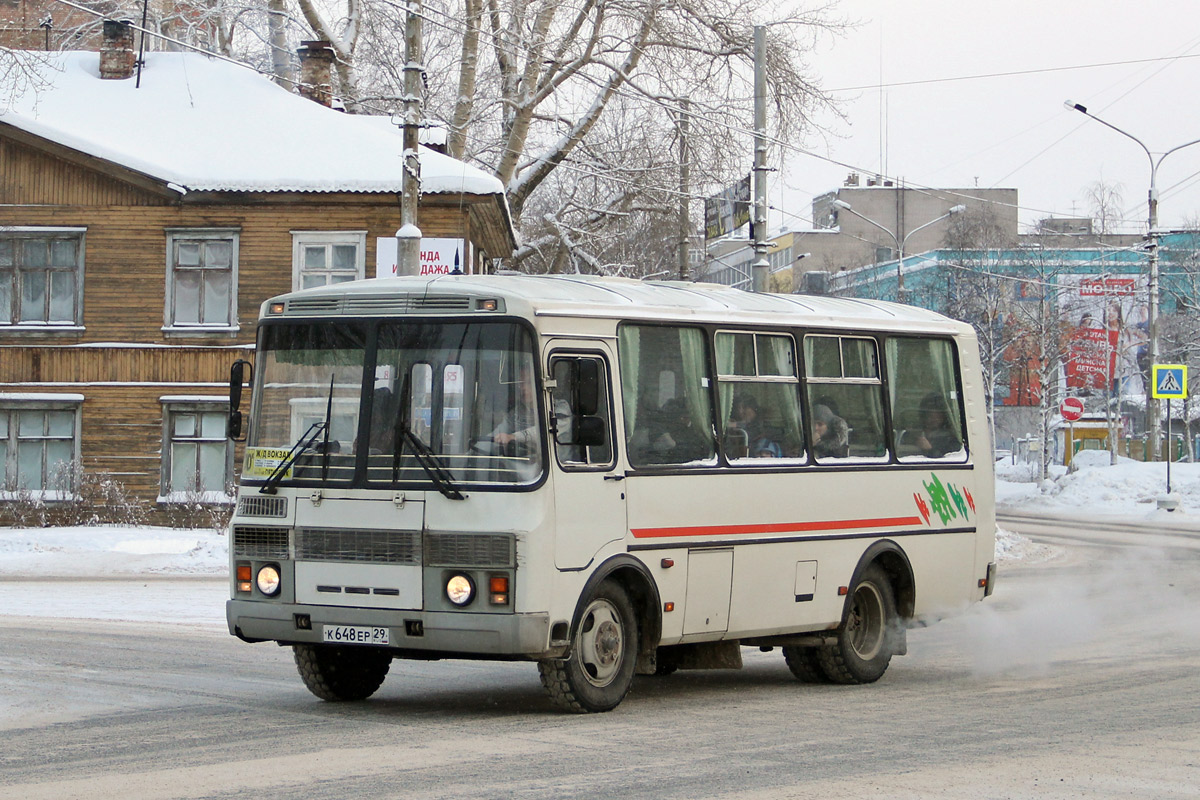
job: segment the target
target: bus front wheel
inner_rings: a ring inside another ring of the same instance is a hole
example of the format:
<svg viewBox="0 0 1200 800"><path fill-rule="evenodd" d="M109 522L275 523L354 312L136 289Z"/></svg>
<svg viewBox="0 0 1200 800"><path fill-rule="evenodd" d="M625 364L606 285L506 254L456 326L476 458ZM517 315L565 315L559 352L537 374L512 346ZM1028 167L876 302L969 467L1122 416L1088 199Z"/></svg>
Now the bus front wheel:
<svg viewBox="0 0 1200 800"><path fill-rule="evenodd" d="M898 618L893 588L886 572L877 562L866 568L853 588L844 620L838 629L835 643L817 649L817 660L822 670L829 679L837 683L850 684L870 683L878 680L885 673L894 651Z"/></svg>
<svg viewBox="0 0 1200 800"><path fill-rule="evenodd" d="M298 671L305 685L312 694L326 701L352 701L363 700L374 694L382 684L390 668L391 657L387 652L367 647L320 645L293 645L293 652Z"/></svg>
<svg viewBox="0 0 1200 800"><path fill-rule="evenodd" d="M619 704L631 687L635 670L637 645L637 625L633 607L624 588L612 581L603 581L589 599L577 624L569 656L565 660L546 659L539 662L540 679L554 704L565 710L580 713L609 711Z"/></svg>

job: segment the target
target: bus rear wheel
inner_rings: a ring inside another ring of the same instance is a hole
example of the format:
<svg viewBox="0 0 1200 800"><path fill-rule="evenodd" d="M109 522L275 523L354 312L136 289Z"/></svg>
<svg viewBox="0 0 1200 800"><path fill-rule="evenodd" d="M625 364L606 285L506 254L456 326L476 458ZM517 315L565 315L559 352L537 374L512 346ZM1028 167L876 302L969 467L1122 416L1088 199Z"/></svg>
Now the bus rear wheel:
<svg viewBox="0 0 1200 800"><path fill-rule="evenodd" d="M817 649L817 660L824 674L833 682L845 684L858 684L876 682L886 671L894 651L898 618L892 586L887 574L879 564L873 564L866 568L853 588L844 620L838 629L835 643Z"/></svg>
<svg viewBox="0 0 1200 800"><path fill-rule="evenodd" d="M391 656L385 651L364 647L320 645L293 645L294 657L301 678L310 692L321 699L329 701L353 701L364 700L376 692L382 684L390 668Z"/></svg>
<svg viewBox="0 0 1200 800"><path fill-rule="evenodd" d="M782 649L788 667L795 677L802 682L809 683L828 683L829 679L820 664L817 647L785 646Z"/></svg>
<svg viewBox="0 0 1200 800"><path fill-rule="evenodd" d="M637 649L637 625L633 607L624 589L614 581L603 581L586 603L575 630L570 653L566 659L546 659L539 662L540 678L553 703L561 709L578 713L610 711L619 704L631 687L635 669Z"/></svg>

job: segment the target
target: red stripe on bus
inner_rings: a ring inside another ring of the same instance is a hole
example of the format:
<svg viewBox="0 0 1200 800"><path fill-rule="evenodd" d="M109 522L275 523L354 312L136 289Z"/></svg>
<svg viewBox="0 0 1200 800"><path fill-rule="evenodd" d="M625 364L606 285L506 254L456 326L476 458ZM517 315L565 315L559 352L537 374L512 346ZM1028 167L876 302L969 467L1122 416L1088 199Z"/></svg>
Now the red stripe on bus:
<svg viewBox="0 0 1200 800"><path fill-rule="evenodd" d="M804 531L849 530L882 527L909 526L921 525L922 520L918 516L890 518L822 521L741 525L648 528L631 529L634 538L649 538L695 536L713 536L786 533Z"/></svg>

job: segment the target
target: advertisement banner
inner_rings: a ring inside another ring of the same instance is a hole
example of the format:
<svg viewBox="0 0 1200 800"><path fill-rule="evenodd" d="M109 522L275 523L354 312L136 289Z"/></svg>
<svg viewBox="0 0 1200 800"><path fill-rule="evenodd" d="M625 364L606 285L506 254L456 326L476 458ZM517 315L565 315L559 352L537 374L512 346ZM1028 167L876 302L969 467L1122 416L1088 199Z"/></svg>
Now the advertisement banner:
<svg viewBox="0 0 1200 800"><path fill-rule="evenodd" d="M718 238L733 232L750 221L751 177L748 175L737 183L727 188L717 195L705 199L705 234L707 239Z"/></svg>
<svg viewBox="0 0 1200 800"><path fill-rule="evenodd" d="M450 238L421 238L420 259L417 274L421 276L463 274L466 261L465 240ZM376 239L376 278L396 277L400 273L398 263L398 239L391 237L381 237Z"/></svg>
<svg viewBox="0 0 1200 800"><path fill-rule="evenodd" d="M1065 375L1067 388L1101 390L1118 395L1144 396L1144 363L1148 358L1147 310L1144 291L1139 291L1139 278L1131 276L1081 276L1061 276L1060 283L1068 287L1061 296L1062 310L1070 329Z"/></svg>

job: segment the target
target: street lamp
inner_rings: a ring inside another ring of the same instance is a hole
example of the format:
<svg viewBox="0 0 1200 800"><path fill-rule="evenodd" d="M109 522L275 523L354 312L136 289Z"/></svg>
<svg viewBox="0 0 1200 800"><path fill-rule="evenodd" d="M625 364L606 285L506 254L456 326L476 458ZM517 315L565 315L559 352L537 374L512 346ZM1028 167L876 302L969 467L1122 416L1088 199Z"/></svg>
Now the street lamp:
<svg viewBox="0 0 1200 800"><path fill-rule="evenodd" d="M1200 143L1200 139L1195 139L1170 149L1160 155L1156 161L1148 147L1138 138L1089 112L1085 106L1068 100L1063 102L1066 109L1077 111L1111 129L1136 142L1147 155L1151 168L1148 198L1148 318L1149 358L1151 365L1158 363L1159 355L1158 317L1159 307L1158 228L1158 215L1157 170L1166 156L1189 146ZM1158 461L1160 454L1160 424L1157 399L1153 397L1153 386L1147 380L1146 391L1147 425L1151 440L1151 460Z"/></svg>
<svg viewBox="0 0 1200 800"><path fill-rule="evenodd" d="M908 239L917 232L966 210L966 206L961 204L953 206L944 214L917 227L900 237L882 225L858 212L848 203L839 199L834 199L830 202L834 207L844 210L886 233L892 238L896 245L898 254L897 271L898 282L897 297L898 302L906 302L903 275L904 249Z"/></svg>

